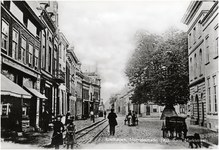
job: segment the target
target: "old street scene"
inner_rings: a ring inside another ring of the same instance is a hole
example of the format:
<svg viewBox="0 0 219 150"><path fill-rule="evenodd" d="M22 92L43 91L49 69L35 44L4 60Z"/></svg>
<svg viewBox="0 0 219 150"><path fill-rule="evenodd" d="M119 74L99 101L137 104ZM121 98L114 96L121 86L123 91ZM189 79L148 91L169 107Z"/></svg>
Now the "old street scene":
<svg viewBox="0 0 219 150"><path fill-rule="evenodd" d="M202 149L218 149L218 87L219 83L218 36L218 0L211 0L184 1L180 0L169 1L163 0L152 1L148 0L134 1L92 1L9 1L1 0L1 7L1 110L1 149L191 149L195 148Z"/></svg>

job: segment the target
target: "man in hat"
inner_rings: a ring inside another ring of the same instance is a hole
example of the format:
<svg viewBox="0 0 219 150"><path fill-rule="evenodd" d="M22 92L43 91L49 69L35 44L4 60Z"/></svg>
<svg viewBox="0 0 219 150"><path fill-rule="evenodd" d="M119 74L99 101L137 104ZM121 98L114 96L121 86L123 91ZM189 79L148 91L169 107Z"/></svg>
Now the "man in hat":
<svg viewBox="0 0 219 150"><path fill-rule="evenodd" d="M59 114L56 118L56 120L57 121L53 122L54 126L54 130L52 138L52 143L50 144L55 145L55 149L59 149L59 145L63 145L63 134L62 134L64 131L64 126L62 122L61 121L62 116L60 115Z"/></svg>
<svg viewBox="0 0 219 150"><path fill-rule="evenodd" d="M116 113L114 113L114 109L111 109L111 112L109 113L107 118L109 119L110 133L110 135L114 136L115 132L115 126L118 124L116 119L117 117Z"/></svg>

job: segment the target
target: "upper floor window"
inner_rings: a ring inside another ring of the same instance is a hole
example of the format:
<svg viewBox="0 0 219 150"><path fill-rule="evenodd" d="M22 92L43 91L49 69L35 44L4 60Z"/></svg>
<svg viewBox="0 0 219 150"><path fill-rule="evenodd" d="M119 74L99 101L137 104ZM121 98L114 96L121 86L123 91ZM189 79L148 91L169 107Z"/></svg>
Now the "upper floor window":
<svg viewBox="0 0 219 150"><path fill-rule="evenodd" d="M207 36L205 40L206 54L206 63L209 63L210 61L210 56L209 43L209 36Z"/></svg>
<svg viewBox="0 0 219 150"><path fill-rule="evenodd" d="M210 82L210 78L207 78L207 86L208 90L207 88L208 102L208 112L211 112L211 91Z"/></svg>
<svg viewBox="0 0 219 150"><path fill-rule="evenodd" d="M199 73L201 76L202 72L202 49L200 49L199 56L199 61L200 59L199 64Z"/></svg>
<svg viewBox="0 0 219 150"><path fill-rule="evenodd" d="M191 48L192 44L191 45L192 41L191 33L189 33L188 42L188 47Z"/></svg>
<svg viewBox="0 0 219 150"><path fill-rule="evenodd" d="M42 68L44 68L45 70L46 66L46 36L45 32L42 32L42 47L41 56L42 64Z"/></svg>
<svg viewBox="0 0 219 150"><path fill-rule="evenodd" d="M28 57L28 62L30 66L32 65L33 61L33 45L31 44L29 44L29 48Z"/></svg>
<svg viewBox="0 0 219 150"><path fill-rule="evenodd" d="M26 39L22 38L21 41L21 56L20 60L25 64L26 64Z"/></svg>
<svg viewBox="0 0 219 150"><path fill-rule="evenodd" d="M193 63L192 65L193 61L192 63L192 58L190 58L190 79L192 79L193 67Z"/></svg>
<svg viewBox="0 0 219 150"><path fill-rule="evenodd" d="M59 51L59 58L62 58L62 53L63 45L61 44Z"/></svg>
<svg viewBox="0 0 219 150"><path fill-rule="evenodd" d="M193 44L197 43L196 42L196 27L194 27L193 30L193 37L194 43Z"/></svg>
<svg viewBox="0 0 219 150"><path fill-rule="evenodd" d="M39 48L36 48L35 51L35 61L34 59L35 64L35 68L38 68L39 54Z"/></svg>
<svg viewBox="0 0 219 150"><path fill-rule="evenodd" d="M213 78L213 90L214 94L213 92L214 106L214 111L217 112L217 84L216 75L214 75Z"/></svg>
<svg viewBox="0 0 219 150"><path fill-rule="evenodd" d="M63 47L63 62L65 62L65 47Z"/></svg>
<svg viewBox="0 0 219 150"><path fill-rule="evenodd" d="M9 37L9 24L3 20L2 21L2 27L1 42L1 47L3 51L3 52L7 54L8 52Z"/></svg>
<svg viewBox="0 0 219 150"><path fill-rule="evenodd" d="M12 40L12 58L13 58L17 59L18 49L18 33L14 28L13 30L12 37L13 35Z"/></svg>
<svg viewBox="0 0 219 150"><path fill-rule="evenodd" d="M197 58L195 53L194 60L194 66L195 64L194 69L194 77L197 77L196 70L197 72Z"/></svg>
<svg viewBox="0 0 219 150"><path fill-rule="evenodd" d="M202 26L200 22L201 22L201 19L198 23L198 37L199 39L202 35Z"/></svg>
<svg viewBox="0 0 219 150"><path fill-rule="evenodd" d="M215 29L214 34L214 40L215 38L214 44L215 42L214 47L214 54L215 58L214 56L215 59L218 55L218 47L219 43L218 38L218 24L213 28Z"/></svg>

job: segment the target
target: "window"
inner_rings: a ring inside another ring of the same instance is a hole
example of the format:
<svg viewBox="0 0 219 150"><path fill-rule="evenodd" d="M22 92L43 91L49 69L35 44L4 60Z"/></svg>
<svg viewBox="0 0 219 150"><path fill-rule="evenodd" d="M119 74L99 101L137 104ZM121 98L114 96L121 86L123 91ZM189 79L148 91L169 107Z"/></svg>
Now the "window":
<svg viewBox="0 0 219 150"><path fill-rule="evenodd" d="M196 42L196 27L194 27L193 30L193 39L194 43L193 44L197 43Z"/></svg>
<svg viewBox="0 0 219 150"><path fill-rule="evenodd" d="M202 34L200 33L202 33L202 29L201 20L199 20L198 25L198 38L201 38Z"/></svg>
<svg viewBox="0 0 219 150"><path fill-rule="evenodd" d="M35 64L35 68L38 69L38 65L39 53L39 48L36 48L35 51L35 61L34 59Z"/></svg>
<svg viewBox="0 0 219 150"><path fill-rule="evenodd" d="M196 73L197 69L197 58L195 53L194 60L194 66L195 64L194 69L194 76L196 79L197 75Z"/></svg>
<svg viewBox="0 0 219 150"><path fill-rule="evenodd" d="M211 112L211 91L210 82L210 78L207 79L207 83L208 89L207 88L208 99L208 112Z"/></svg>
<svg viewBox="0 0 219 150"><path fill-rule="evenodd" d="M1 42L1 47L4 53L7 54L8 52L8 45L9 41L8 43L9 39L9 27L8 23L6 23L3 19L2 22L2 27Z"/></svg>
<svg viewBox="0 0 219 150"><path fill-rule="evenodd" d="M28 60L30 66L31 66L33 62L33 45L31 44L29 44Z"/></svg>
<svg viewBox="0 0 219 150"><path fill-rule="evenodd" d="M12 58L13 58L17 59L18 47L18 32L17 31L13 29L12 37L13 35L12 40Z"/></svg>
<svg viewBox="0 0 219 150"><path fill-rule="evenodd" d="M215 44L214 49L215 47L214 51L214 55L215 57L213 58L217 58L218 54L218 41L219 43L218 38L218 25L215 25L217 26L213 29L215 29L214 34L215 42L214 46Z"/></svg>
<svg viewBox="0 0 219 150"><path fill-rule="evenodd" d="M51 57L52 51L52 49L49 45L49 52L48 56L49 54L48 59L48 64L49 62L48 67L48 71L51 72L51 64L52 66L51 61L51 59L52 55Z"/></svg>
<svg viewBox="0 0 219 150"><path fill-rule="evenodd" d="M22 38L21 41L21 59L20 57L21 63L22 61L25 65L26 63L26 39Z"/></svg>
<svg viewBox="0 0 219 150"><path fill-rule="evenodd" d="M191 33L190 32L188 39L188 47L191 48L191 47L192 43L191 45L192 41Z"/></svg>
<svg viewBox="0 0 219 150"><path fill-rule="evenodd" d="M65 62L65 47L63 47L63 62Z"/></svg>
<svg viewBox="0 0 219 150"><path fill-rule="evenodd" d="M57 68L57 47L55 45L54 56L54 71L56 74Z"/></svg>
<svg viewBox="0 0 219 150"><path fill-rule="evenodd" d="M207 36L206 39L205 43L206 49L206 63L209 63L210 61L210 57L209 44L209 36Z"/></svg>
<svg viewBox="0 0 219 150"><path fill-rule="evenodd" d="M193 79L193 74L192 76L193 72L193 63L192 65L193 61L192 63L192 58L190 58L190 79Z"/></svg>
<svg viewBox="0 0 219 150"><path fill-rule="evenodd" d="M59 62L59 70L61 70L61 64Z"/></svg>
<svg viewBox="0 0 219 150"><path fill-rule="evenodd" d="M59 58L62 58L62 49L63 45L61 43L61 46L59 50Z"/></svg>
<svg viewBox="0 0 219 150"><path fill-rule="evenodd" d="M213 88L214 94L213 92L214 96L213 94L214 102L214 111L217 112L217 85L216 81L217 83L216 76L217 75L213 76Z"/></svg>
<svg viewBox="0 0 219 150"><path fill-rule="evenodd" d="M201 76L202 72L202 49L200 49L199 56L199 73Z"/></svg>
<svg viewBox="0 0 219 150"><path fill-rule="evenodd" d="M45 69L46 67L46 62L45 64L46 60L46 54L45 56L46 52L46 36L44 32L43 31L42 40L42 52L41 53L42 57L41 55L42 59L41 57L42 63L42 68Z"/></svg>

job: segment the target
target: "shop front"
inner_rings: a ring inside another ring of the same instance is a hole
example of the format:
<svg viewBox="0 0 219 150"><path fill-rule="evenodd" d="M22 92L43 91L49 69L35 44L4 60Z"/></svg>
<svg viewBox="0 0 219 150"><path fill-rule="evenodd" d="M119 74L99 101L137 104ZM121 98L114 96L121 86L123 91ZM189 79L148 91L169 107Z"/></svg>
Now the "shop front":
<svg viewBox="0 0 219 150"><path fill-rule="evenodd" d="M16 131L22 131L23 127L27 126L29 123L29 112L30 100L32 96L25 90L22 87L15 83L5 76L1 74L1 111L1 118L2 128L3 128Z"/></svg>

